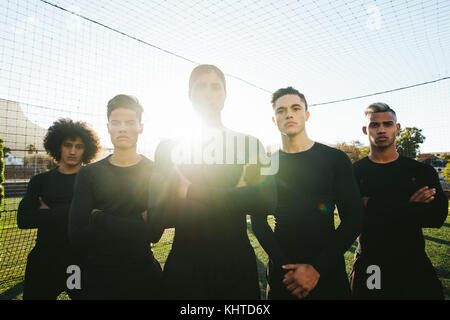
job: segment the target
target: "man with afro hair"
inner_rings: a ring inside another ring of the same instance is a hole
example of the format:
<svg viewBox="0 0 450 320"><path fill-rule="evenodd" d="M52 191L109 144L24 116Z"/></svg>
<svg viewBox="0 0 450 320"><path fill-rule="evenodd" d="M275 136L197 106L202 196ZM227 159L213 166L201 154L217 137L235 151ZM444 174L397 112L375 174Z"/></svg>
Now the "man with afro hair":
<svg viewBox="0 0 450 320"><path fill-rule="evenodd" d="M36 245L28 255L23 294L23 300L31 300L56 299L64 290L72 299L77 291L67 288L67 268L71 265L77 264L77 259L69 243L67 231L69 210L71 204L76 174L82 165L90 163L96 156L100 148L99 140L95 132L88 127L86 123L69 119L58 119L48 130L44 139L44 146L47 152L57 164L57 167L49 171L35 175L29 181L26 193L19 205L17 217L17 224L20 229L30 229L37 228L37 234Z"/></svg>

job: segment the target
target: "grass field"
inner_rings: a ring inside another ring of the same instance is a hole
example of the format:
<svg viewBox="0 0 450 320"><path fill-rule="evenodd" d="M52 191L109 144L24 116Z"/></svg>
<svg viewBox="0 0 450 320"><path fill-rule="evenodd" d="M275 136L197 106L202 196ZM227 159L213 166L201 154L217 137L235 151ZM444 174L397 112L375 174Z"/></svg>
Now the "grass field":
<svg viewBox="0 0 450 320"><path fill-rule="evenodd" d="M11 212L6 214L2 213L0 221L0 299L21 299L22 295L21 290L27 255L34 245L34 230L19 230L16 225L15 220L15 212ZM450 217L447 217L445 224L439 229L424 229L424 234L426 241L426 251L432 262L443 285L446 299L450 301ZM265 267L268 257L253 234L250 224L248 224L248 235L256 253L260 283L261 297L265 297L266 280L265 273ZM153 247L153 251L157 259L163 267L171 246L174 231L170 229L165 231L160 241ZM347 273L350 274L351 268L353 261L353 253L357 245L356 241L353 245L345 254ZM4 211L14 211L17 206L20 199L6 199ZM69 299L64 292L59 297L59 299ZM339 218L335 214L335 221L336 227L339 223ZM273 225L273 219L271 216L268 221ZM4 282L7 279L16 279L12 281ZM13 214L14 219L10 218ZM392 244L395 245L395 239ZM21 242L20 246L16 245Z"/></svg>
<svg viewBox="0 0 450 320"><path fill-rule="evenodd" d="M33 248L36 231L35 229L29 230L21 230L17 228L16 219L16 210L20 201L20 198L7 198L5 201L5 205L1 213L0 222L0 291L2 288L2 282L9 279L20 279L23 275L26 263L26 258L30 250Z"/></svg>

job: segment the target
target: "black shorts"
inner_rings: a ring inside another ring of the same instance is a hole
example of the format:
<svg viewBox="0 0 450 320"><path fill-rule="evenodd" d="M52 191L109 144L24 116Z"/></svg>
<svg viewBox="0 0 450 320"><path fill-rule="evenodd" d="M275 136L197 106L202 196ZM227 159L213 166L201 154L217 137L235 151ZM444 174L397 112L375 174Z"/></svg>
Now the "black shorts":
<svg viewBox="0 0 450 320"><path fill-rule="evenodd" d="M27 264L25 272L25 277L23 293L23 300L55 300L62 292L66 292L72 300L77 297L78 291L68 289L66 284L69 274L67 274L67 269L69 265L78 263L75 257L71 258L66 252L58 252L46 250L42 250L41 248L36 247L28 254Z"/></svg>
<svg viewBox="0 0 450 320"><path fill-rule="evenodd" d="M154 259L151 261L147 261L131 264L114 265L104 266L86 266L82 267L81 293L77 298L84 300L154 300L163 299L162 282L162 270L159 263Z"/></svg>
<svg viewBox="0 0 450 320"><path fill-rule="evenodd" d="M379 258L364 256L356 254L351 275L351 289L353 298L358 299L405 299L409 300L416 299L427 299L440 300L444 298L442 285L438 278L432 265L428 258L424 256L419 259L400 259L395 261L392 259L385 261ZM369 278L372 274L367 270L370 265L376 265L380 268L381 283L380 288L375 288L369 289L367 283Z"/></svg>

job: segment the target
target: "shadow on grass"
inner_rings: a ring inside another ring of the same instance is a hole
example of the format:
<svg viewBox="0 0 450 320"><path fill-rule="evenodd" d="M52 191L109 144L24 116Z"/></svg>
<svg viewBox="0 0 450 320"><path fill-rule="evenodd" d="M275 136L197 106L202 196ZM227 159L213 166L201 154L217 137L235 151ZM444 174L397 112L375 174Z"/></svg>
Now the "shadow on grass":
<svg viewBox="0 0 450 320"><path fill-rule="evenodd" d="M437 274L440 277L438 278L445 279L450 279L450 271L442 268L436 267L435 266L435 270Z"/></svg>
<svg viewBox="0 0 450 320"><path fill-rule="evenodd" d="M353 254L354 254L358 246L358 243L356 242L354 242L350 248L347 250L350 252Z"/></svg>
<svg viewBox="0 0 450 320"><path fill-rule="evenodd" d="M428 236L424 235L424 239L430 241L431 241L442 244L449 246L450 246L450 241L443 240L441 239Z"/></svg>
<svg viewBox="0 0 450 320"><path fill-rule="evenodd" d="M15 298L20 294L23 292L24 283L23 281L16 284L7 290L0 294L0 300L11 300Z"/></svg>

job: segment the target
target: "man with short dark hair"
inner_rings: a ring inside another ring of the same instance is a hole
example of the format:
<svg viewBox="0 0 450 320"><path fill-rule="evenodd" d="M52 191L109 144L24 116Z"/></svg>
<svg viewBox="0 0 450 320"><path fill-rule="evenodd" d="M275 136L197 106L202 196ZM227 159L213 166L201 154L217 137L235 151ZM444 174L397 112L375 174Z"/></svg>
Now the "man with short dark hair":
<svg viewBox="0 0 450 320"><path fill-rule="evenodd" d="M56 168L32 177L28 185L26 194L19 204L17 219L18 226L22 229L38 228L36 245L28 255L23 296L23 300L36 299L56 299L61 292L66 291L73 299L75 291L67 288L66 283L67 275L66 271L69 266L78 262L69 243L67 232L68 217L76 174L81 167L94 159L100 147L97 135L83 122L74 122L70 119L59 119L49 128L44 139L44 146L47 152L58 164Z"/></svg>
<svg viewBox="0 0 450 320"><path fill-rule="evenodd" d="M370 152L368 156L354 163L355 174L360 190L365 211L362 232L359 238L359 245L355 255L355 260L352 273L352 294L356 299L443 299L442 286L426 253L422 228L441 228L448 214L448 203L434 168L426 164L401 156L396 150L395 140L400 128L395 111L384 103L373 103L365 109L366 121L363 131L369 138Z"/></svg>
<svg viewBox="0 0 450 320"><path fill-rule="evenodd" d="M306 123L310 116L305 96L292 87L280 89L274 93L271 100L274 113L272 119L280 131L282 140L282 148L279 152L279 170L276 176L278 203L274 213L275 227L273 233L265 218L251 217L255 234L270 258L268 266L268 299L288 299L294 296L300 299L344 299L350 297L350 290L345 267L344 254L359 234L361 217L361 206L356 182L352 176L353 172L350 160L343 152L312 140L307 136ZM334 223L334 209L336 205L341 222L336 230Z"/></svg>
<svg viewBox="0 0 450 320"><path fill-rule="evenodd" d="M254 251L248 238L246 216L240 212L236 212L230 204L218 207L214 204L206 205L190 199L177 199L174 186L177 180L172 168L176 162L180 172L201 188L198 193L208 198L207 191L213 188L234 187L240 183L240 177L248 165L248 173L245 177L248 183L259 181L259 157L258 150L264 154L262 146L258 140L251 136L228 129L223 125L221 112L225 105L226 95L226 82L223 72L214 65L199 65L192 70L189 81L189 97L195 111L201 118L198 135L186 140L170 141L162 141L155 153L155 166L151 186L154 190L154 200L149 202L149 219L165 227L175 227L175 234L172 247L164 268L164 282L167 299L249 299L254 300L260 297L256 259Z"/></svg>
<svg viewBox="0 0 450 320"><path fill-rule="evenodd" d="M214 188L199 191L199 187L180 176L179 193L190 200L201 201L210 205L228 203L229 207L252 215L252 228L258 240L269 256L268 271L268 299L344 299L350 297L350 288L345 267L344 254L356 238L360 231L362 209L359 193L349 158L341 151L313 141L307 135L305 125L310 115L304 95L291 87L278 90L272 95L272 103L275 115L271 118L280 131L283 145L280 151L271 156L273 160L279 157L278 172L274 173L274 179L268 179L262 184L235 189L226 189L218 190ZM334 210L336 204L341 222L336 230L334 224ZM273 214L275 218L275 228L273 232L267 221L267 214ZM271 195L273 189L276 195Z"/></svg>
<svg viewBox="0 0 450 320"><path fill-rule="evenodd" d="M136 97L125 95L118 95L109 101L107 108L108 122L107 126L114 149L113 154L95 163L81 169L76 179L74 197L70 211L69 232L70 241L83 258L81 285L84 299L158 299L161 294L161 267L154 257L150 246L159 240L164 231L146 222L147 218L146 210L148 199L148 188L153 162L144 156L137 153L137 143L139 135L143 132L143 125L141 121L142 107Z"/></svg>

